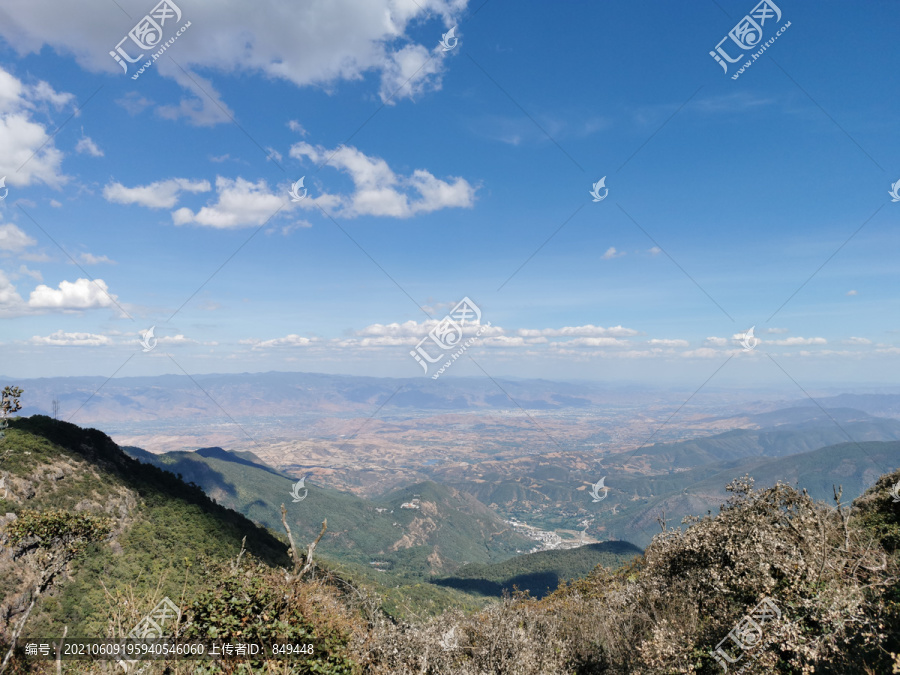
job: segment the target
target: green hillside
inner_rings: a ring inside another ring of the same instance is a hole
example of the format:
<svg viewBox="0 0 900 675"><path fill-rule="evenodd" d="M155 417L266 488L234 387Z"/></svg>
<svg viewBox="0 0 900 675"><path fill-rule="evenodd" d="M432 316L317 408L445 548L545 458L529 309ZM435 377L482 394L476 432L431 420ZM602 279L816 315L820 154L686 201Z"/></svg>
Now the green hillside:
<svg viewBox="0 0 900 675"><path fill-rule="evenodd" d="M778 482L797 484L806 489L812 498L829 501L833 498L832 486L842 486L844 501L855 499L872 486L880 475L900 467L900 441L884 442L841 443L786 457L753 459L712 464L702 469L654 478L645 481L653 486L655 493L651 498L634 501L624 500L615 514L604 512L595 524L614 537L627 533L631 541L644 545L657 532L656 519L664 514L670 524L677 524L683 516L704 514L709 510L716 512L727 496L722 487L731 477L749 474L759 487L773 485ZM634 480L622 480L623 490L627 490Z"/></svg>
<svg viewBox="0 0 900 675"><path fill-rule="evenodd" d="M897 593L900 504L893 498L900 472L885 475L847 510L848 492L868 483L871 473L899 459L900 442L836 445L801 456L756 462L757 485L782 478L796 466L798 480L815 492L831 481L845 484L844 505L840 511L791 486L755 487L742 478L730 482L727 505L687 527L660 532L644 553L622 541L529 555L495 564L472 564L433 581L396 588L354 585L351 563L320 567L306 578L286 559L284 542L167 472L128 457L103 433L42 417L13 420L0 445L1 515L0 520L0 649L25 625L7 672L31 675L55 671L52 664L27 655L22 643L67 632L69 637L123 635L165 594L183 611L175 636L195 639L219 635L238 642L267 640L276 635L315 645L314 657L290 663L162 662L147 664L147 673L289 673L293 675L405 675L409 673L618 673L721 672L712 655L716 645L763 599L779 613L766 615L767 640L758 645L758 672L882 673L900 670L900 604ZM386 496L382 503L410 519L406 537L428 537L427 522L452 540L474 541L487 508L438 484L424 483ZM62 662L68 673L112 672L112 663ZM544 597L494 599L497 593L514 585ZM213 450L205 458L269 474L260 470ZM46 588L39 581L53 559L63 560ZM435 617L445 600L459 597L469 601ZM379 605L416 620L403 622L381 613ZM454 517L434 518L439 507L454 503ZM368 570L364 574L392 580L391 573ZM573 581L547 595L559 578ZM699 488L713 494L713 477ZM484 611L461 612L482 602ZM244 539L248 553L236 557Z"/></svg>
<svg viewBox="0 0 900 675"><path fill-rule="evenodd" d="M72 636L105 636L107 617L106 594L166 595L177 599L202 587L206 561L224 561L239 553L244 536L248 553L270 565L290 565L284 543L243 516L213 502L198 486L186 484L167 472L128 457L103 433L40 416L12 420L0 444L0 470L3 474L6 498L0 500L0 513L15 514L19 520L28 512L54 509L113 518L113 537L109 542L90 544L72 569L71 578L44 599L27 622L29 635L57 635L66 624ZM0 561L0 595L11 598L27 587L27 573L21 561L4 558Z"/></svg>
<svg viewBox="0 0 900 675"><path fill-rule="evenodd" d="M848 436L858 442L900 440L900 420L871 417L865 413L848 409L836 409L827 411L836 420L815 418L811 420L796 416L805 408L795 408L757 416L760 420L779 424L773 428L755 429L736 429L709 437L672 443L656 444L642 450L638 457L644 458L653 472L696 467L729 460L739 460L757 457L782 457L808 452L847 441Z"/></svg>
<svg viewBox="0 0 900 675"><path fill-rule="evenodd" d="M615 541L591 544L572 549L544 551L519 556L503 562L488 565L480 564L465 565L452 576L435 579L431 583L480 595L498 597L515 589L529 592L532 596L540 598L557 589L561 582L586 577L598 564L610 569L616 569L642 554L642 550L627 542Z"/></svg>

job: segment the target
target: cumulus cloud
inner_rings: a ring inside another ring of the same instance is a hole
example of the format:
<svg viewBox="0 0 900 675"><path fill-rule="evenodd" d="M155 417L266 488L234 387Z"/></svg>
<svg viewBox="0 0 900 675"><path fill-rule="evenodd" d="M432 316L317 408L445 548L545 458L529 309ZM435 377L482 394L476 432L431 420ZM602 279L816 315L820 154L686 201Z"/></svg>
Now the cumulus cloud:
<svg viewBox="0 0 900 675"><path fill-rule="evenodd" d="M111 344L111 340L107 336L89 333L71 332L65 332L59 330L48 336L35 336L30 340L34 344L42 345L65 346L102 346Z"/></svg>
<svg viewBox="0 0 900 675"><path fill-rule="evenodd" d="M483 344L487 346L502 347L518 347L523 346L527 343L523 338L519 337L501 336L494 337L484 337L482 340Z"/></svg>
<svg viewBox="0 0 900 675"><path fill-rule="evenodd" d="M771 343L780 346L795 346L802 345L806 346L811 345L822 345L827 344L827 339L820 337L807 338L799 337L793 337L784 339L771 341Z"/></svg>
<svg viewBox="0 0 900 675"><path fill-rule="evenodd" d="M155 182L144 186L137 186L129 188L117 182L110 183L103 189L103 196L108 202L123 204L135 204L151 208L171 208L175 206L181 192L197 193L211 191L211 185L207 180L193 181L183 178L174 178Z"/></svg>
<svg viewBox="0 0 900 675"><path fill-rule="evenodd" d="M114 306L117 297L109 293L107 285L102 279L91 280L80 278L74 282L62 281L56 290L42 284L37 286L31 293L28 303L29 307L39 309L81 310Z"/></svg>
<svg viewBox="0 0 900 675"><path fill-rule="evenodd" d="M405 218L421 213L427 213L446 208L469 208L473 206L476 188L462 177L450 177L448 181L439 179L426 170L417 168L410 176L402 176L395 173L384 159L368 156L353 146L342 146L335 150L328 150L320 146L314 147L304 141L291 146L290 156L301 160L306 158L317 164L323 161L349 175L354 184L354 192L350 195L338 197L331 196L334 203L330 206L342 217L349 218L366 215ZM317 200L302 202L306 208L314 208L315 204L326 205Z"/></svg>
<svg viewBox="0 0 900 675"><path fill-rule="evenodd" d="M263 178L255 184L240 177L234 180L219 176L216 180L217 200L195 212L185 207L172 212L173 222L177 225L194 224L221 229L226 229L260 225L266 222L286 204L286 196L274 195Z"/></svg>
<svg viewBox="0 0 900 675"><path fill-rule="evenodd" d="M672 347L685 347L689 346L689 342L685 340L681 339L652 339L648 341L649 344L657 346Z"/></svg>
<svg viewBox="0 0 900 675"><path fill-rule="evenodd" d="M0 226L0 252L5 252L18 253L31 246L37 242L14 224L5 224Z"/></svg>
<svg viewBox="0 0 900 675"><path fill-rule="evenodd" d="M431 52L420 44L407 45L388 55L388 59L383 65L380 94L382 101L390 105L403 97L413 98L428 91L441 90L441 73L443 69L442 50L439 44L432 48Z"/></svg>
<svg viewBox="0 0 900 675"><path fill-rule="evenodd" d="M308 338L294 334L290 334L284 337L262 341L253 339L239 341L240 344L251 344L253 349L262 349L274 347L303 347L308 346L318 341L316 338Z"/></svg>
<svg viewBox="0 0 900 675"><path fill-rule="evenodd" d="M372 324L354 333L355 336L367 338L411 338L415 341L427 335L429 331L441 322L436 319L419 322L412 320L403 323L379 324ZM470 335L480 331L483 337L504 335L504 331L501 327L483 325L469 321L462 328L464 335ZM408 344L408 341L403 341L396 344Z"/></svg>
<svg viewBox="0 0 900 675"><path fill-rule="evenodd" d="M85 252L78 255L78 260L85 265L92 265L104 263L115 264L115 262L104 255L97 256L87 252Z"/></svg>
<svg viewBox="0 0 900 675"><path fill-rule="evenodd" d="M290 130L295 132L299 134L304 137L308 135L307 130L303 127L301 123L295 120L290 120L287 125Z"/></svg>
<svg viewBox="0 0 900 675"><path fill-rule="evenodd" d="M75 150L78 154L87 154L94 157L103 157L104 153L91 138L84 136L77 142Z"/></svg>
<svg viewBox="0 0 900 675"><path fill-rule="evenodd" d="M47 104L58 110L72 103L74 98L73 94L56 92L47 82L40 81L35 84L26 84L0 67L0 176L6 175L8 186L26 186L36 183L43 183L55 188L65 184L68 179L60 170L63 153L56 148L47 126L34 120L35 113L48 108ZM9 18L13 10L5 6L8 13L0 23L0 34L9 28Z"/></svg>
<svg viewBox="0 0 900 675"><path fill-rule="evenodd" d="M194 344L200 344L195 340L187 337L182 334L180 334L173 336L162 336L158 338L158 344L169 345Z"/></svg>
<svg viewBox="0 0 900 675"><path fill-rule="evenodd" d="M766 328L763 332L770 334L784 334L789 332L789 329L785 328L772 327L770 328Z"/></svg>
<svg viewBox="0 0 900 675"><path fill-rule="evenodd" d="M577 346L590 347L629 346L628 341L612 337L580 337L554 344L562 344L568 347Z"/></svg>
<svg viewBox="0 0 900 675"><path fill-rule="evenodd" d="M331 87L339 81L360 81L370 73L381 81L380 94L384 102L396 89L393 84L412 75L411 83L392 96L396 100L439 87L441 75L448 62L437 48L441 27L436 25L422 33L424 45L413 39L410 29L435 16L448 28L454 25L468 5L468 0L350 0L304 3L248 3L243 0L220 0L214 3L179 4L184 12L180 23L164 26L166 40L189 20L192 26L168 49L189 76L168 59L159 59L154 65L160 75L177 81L189 94L178 106L166 106L160 111L170 116L184 116L197 125L228 120L226 103L209 82L201 82L194 71L263 75L299 86ZM26 0L5 0L0 34L18 54L38 53L46 46L59 53L72 54L79 65L89 71L110 73L130 83L120 67L99 44L113 47L132 27L140 12L133 19L96 4L85 21L85 3L57 3L49 13L45 4ZM123 46L133 59L142 54L130 40ZM129 65L131 75L136 65Z"/></svg>
<svg viewBox="0 0 900 675"><path fill-rule="evenodd" d="M618 252L615 247L609 247L606 251L601 257L604 260L608 260L623 256L626 254L623 252Z"/></svg>
<svg viewBox="0 0 900 675"><path fill-rule="evenodd" d="M613 337L629 337L639 335L639 331L631 329L625 328L620 325L608 328L588 324L588 325L573 327L565 327L558 329L519 329L516 334L526 337L604 337L608 336Z"/></svg>
<svg viewBox="0 0 900 675"><path fill-rule="evenodd" d="M708 359L721 357L723 352L719 350L708 347L701 347L694 350L689 350L681 353L681 356L687 358L706 358Z"/></svg>
<svg viewBox="0 0 900 675"><path fill-rule="evenodd" d="M3 271L4 270L0 270L0 308L6 312L20 308L23 302L21 297L16 290L16 288Z"/></svg>
<svg viewBox="0 0 900 675"><path fill-rule="evenodd" d="M729 345L729 340L727 338L717 337L707 337L704 342L708 345L721 347Z"/></svg>
<svg viewBox="0 0 900 675"><path fill-rule="evenodd" d="M26 265L22 264L19 268L17 272L16 277L21 276L28 276L34 279L39 282L43 280L41 272L37 270L33 270L29 269Z"/></svg>

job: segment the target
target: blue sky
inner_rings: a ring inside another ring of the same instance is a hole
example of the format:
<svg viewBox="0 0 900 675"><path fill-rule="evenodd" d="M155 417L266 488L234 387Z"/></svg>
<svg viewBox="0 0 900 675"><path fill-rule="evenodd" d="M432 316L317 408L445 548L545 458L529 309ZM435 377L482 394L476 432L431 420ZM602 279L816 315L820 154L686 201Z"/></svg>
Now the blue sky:
<svg viewBox="0 0 900 675"><path fill-rule="evenodd" d="M723 366L718 383L896 382L900 344L896 226L900 209L888 193L900 176L895 3L782 2L762 27L764 43L787 25L758 60L733 80L746 55L724 73L709 53L754 6L754 2L530 2L443 0L334 0L300 3L182 2L162 29L167 51L133 80L145 57L124 72L109 53L155 4L136 0L66 3L14 0L0 7L0 169L10 193L0 202L0 372L15 377L303 370L407 377L426 376L408 353L461 298L470 297L482 311L481 325L464 326L466 338L485 328L468 352L490 375L699 384ZM303 175L307 198L293 203L288 190ZM151 325L158 346L144 353L138 340ZM463 358L448 373L467 376L481 371ZM759 344L743 351L739 337L753 325ZM594 203L591 185L606 176L607 197ZM444 52L440 37L453 27L458 43Z"/></svg>

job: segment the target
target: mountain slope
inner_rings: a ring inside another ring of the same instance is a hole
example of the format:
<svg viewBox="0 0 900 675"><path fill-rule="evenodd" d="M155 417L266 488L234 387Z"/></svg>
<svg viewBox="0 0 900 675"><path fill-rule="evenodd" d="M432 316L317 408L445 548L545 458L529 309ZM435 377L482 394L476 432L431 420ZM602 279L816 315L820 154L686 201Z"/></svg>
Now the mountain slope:
<svg viewBox="0 0 900 675"><path fill-rule="evenodd" d="M664 515L670 524L677 524L684 515L700 515L709 510L715 513L728 496L722 487L736 477L749 473L758 488L774 485L778 481L798 485L807 490L813 499L833 502L833 487L841 486L843 490L842 500L847 504L873 485L879 476L900 467L900 441L882 442L842 443L782 458L756 458L748 460L715 464L693 472L677 474L657 483L658 491L650 499L622 503L615 513L605 511L594 525L613 536L628 535L630 541L645 543L658 531L655 520Z"/></svg>
<svg viewBox="0 0 900 675"><path fill-rule="evenodd" d="M241 515L214 503L198 487L185 484L173 475L129 458L105 434L41 416L13 420L0 444L0 464L5 490L0 506L6 524L33 511L56 509L113 518L113 531L110 540L90 545L81 558L69 565L69 579L46 594L27 623L27 634L37 636L60 635L64 624L69 626L70 635L104 636L108 625L106 593L143 597L157 592L175 598L202 585L205 560L225 561L239 553L245 536L247 552L271 565L290 565L285 544ZM7 545L0 554L1 594L11 617L18 616L16 608L29 592L28 569Z"/></svg>
<svg viewBox="0 0 900 675"><path fill-rule="evenodd" d="M328 519L328 530L318 549L322 556L368 566L373 562L380 563L375 567L417 576L449 571L466 562L496 562L515 555L517 549L530 547L531 542L517 533L491 510L466 493L433 483L425 483L400 490L374 502L346 493L306 483L307 496L300 502L292 502L291 491L295 480L248 458L219 448L206 448L203 453L177 452L154 455L128 447L127 451L144 461L169 470L200 486L210 497L260 523L276 530L282 529L280 505L285 504L291 529L301 542L315 538L324 519ZM418 508L402 508L403 504L419 498Z"/></svg>
<svg viewBox="0 0 900 675"><path fill-rule="evenodd" d="M849 409L830 409L827 416L816 407L813 415L799 413L804 408L796 408L753 416L762 422L773 426L761 429L737 429L705 438L648 446L635 455L634 461L644 460L650 473L701 466L723 461L757 457L780 457L802 453L845 442L850 438L858 442L900 440L900 421L872 416L862 412ZM612 466L619 464L614 456L608 462ZM625 455L631 461L629 452Z"/></svg>

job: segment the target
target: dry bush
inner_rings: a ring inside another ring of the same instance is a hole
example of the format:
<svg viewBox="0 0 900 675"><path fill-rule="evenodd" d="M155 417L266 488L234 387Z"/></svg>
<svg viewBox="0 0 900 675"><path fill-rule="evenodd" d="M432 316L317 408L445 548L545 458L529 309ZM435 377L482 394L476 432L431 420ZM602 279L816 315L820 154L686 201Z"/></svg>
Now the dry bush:
<svg viewBox="0 0 900 675"><path fill-rule="evenodd" d="M687 530L670 529L656 536L640 562L614 573L600 568L587 579L565 586L540 602L517 595L469 617L453 612L416 627L382 620L372 623L357 655L368 672L381 674L584 673L718 673L724 671L709 652L764 598L770 598L780 615L764 623L763 638L736 663L730 664L729 672L833 673L882 672L896 661L883 647L886 638L897 633L897 613L889 602L896 592L897 564L894 556L886 554L877 536L836 497L834 507L813 501L807 493L782 484L756 492L747 476L727 486L732 495L716 517L692 518Z"/></svg>

